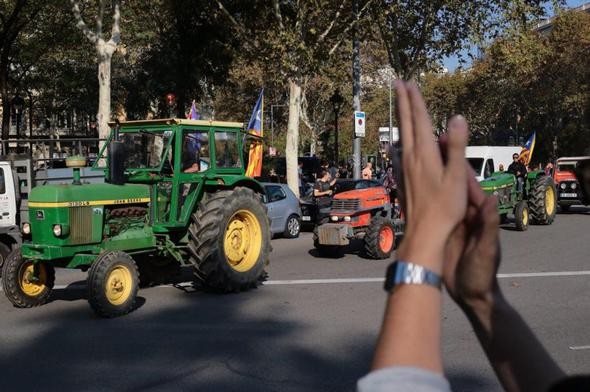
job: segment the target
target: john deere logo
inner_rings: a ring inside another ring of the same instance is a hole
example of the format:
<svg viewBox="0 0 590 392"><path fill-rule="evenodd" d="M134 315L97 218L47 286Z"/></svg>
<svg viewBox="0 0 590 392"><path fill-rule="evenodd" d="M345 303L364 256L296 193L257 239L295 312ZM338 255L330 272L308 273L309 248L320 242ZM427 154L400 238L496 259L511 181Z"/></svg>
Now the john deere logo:
<svg viewBox="0 0 590 392"><path fill-rule="evenodd" d="M39 220L44 220L45 216L44 218L44 211L40 210L37 210L36 213L36 219Z"/></svg>

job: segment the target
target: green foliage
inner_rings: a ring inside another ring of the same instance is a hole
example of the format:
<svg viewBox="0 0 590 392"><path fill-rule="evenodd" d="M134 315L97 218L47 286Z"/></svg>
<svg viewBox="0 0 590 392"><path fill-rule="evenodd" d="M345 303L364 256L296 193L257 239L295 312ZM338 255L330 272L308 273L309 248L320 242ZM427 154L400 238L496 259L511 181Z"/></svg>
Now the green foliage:
<svg viewBox="0 0 590 392"><path fill-rule="evenodd" d="M428 75L424 81L424 90L428 104L439 130L444 129L444 119L456 112L464 113L468 119L474 136L472 143L504 144L515 141L517 136L526 139L533 131L537 131L537 142L533 162L544 162L553 155L554 141L557 142L557 156L585 154L590 138L590 85L590 72L585 62L580 60L590 57L590 15L584 12L569 12L561 13L553 22L553 27L549 33L540 33L531 29L519 31L511 30L503 37L495 41L486 49L484 57L475 63L469 71L446 75Z"/></svg>

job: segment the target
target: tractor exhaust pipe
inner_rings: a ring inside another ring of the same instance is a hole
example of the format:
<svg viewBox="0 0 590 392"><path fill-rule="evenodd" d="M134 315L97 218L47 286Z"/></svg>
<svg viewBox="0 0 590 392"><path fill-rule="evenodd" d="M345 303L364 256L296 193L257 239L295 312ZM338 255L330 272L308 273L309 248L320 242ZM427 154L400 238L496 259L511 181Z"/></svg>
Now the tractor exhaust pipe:
<svg viewBox="0 0 590 392"><path fill-rule="evenodd" d="M119 134L120 124L117 119L112 140L108 148L109 172L109 183L116 185L122 185L125 183L124 170L125 170L124 163L125 147L123 142L119 141Z"/></svg>

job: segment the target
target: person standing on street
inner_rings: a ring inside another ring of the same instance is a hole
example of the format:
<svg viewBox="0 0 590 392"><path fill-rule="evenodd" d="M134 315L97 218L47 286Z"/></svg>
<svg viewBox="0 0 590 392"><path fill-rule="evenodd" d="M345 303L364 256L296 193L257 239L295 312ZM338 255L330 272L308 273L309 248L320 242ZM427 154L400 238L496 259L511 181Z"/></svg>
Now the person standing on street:
<svg viewBox="0 0 590 392"><path fill-rule="evenodd" d="M365 167L362 171L362 179L368 179L368 180L372 179L373 174L372 167L372 163L368 161Z"/></svg>
<svg viewBox="0 0 590 392"><path fill-rule="evenodd" d="M331 188L334 184L336 180L332 180L328 171L324 169L322 169L319 174L319 179L315 182L313 195L319 208L325 208L330 206L331 202L331 197L333 193Z"/></svg>

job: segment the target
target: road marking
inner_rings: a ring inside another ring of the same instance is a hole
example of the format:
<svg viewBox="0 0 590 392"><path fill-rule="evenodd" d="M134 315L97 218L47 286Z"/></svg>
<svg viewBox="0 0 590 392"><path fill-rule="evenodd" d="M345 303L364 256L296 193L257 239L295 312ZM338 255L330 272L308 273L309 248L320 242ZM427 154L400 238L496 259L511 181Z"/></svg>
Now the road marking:
<svg viewBox="0 0 590 392"><path fill-rule="evenodd" d="M572 350L586 350L590 349L590 345L585 345L587 346L570 346L569 349Z"/></svg>
<svg viewBox="0 0 590 392"><path fill-rule="evenodd" d="M549 277L572 276L579 276L590 275L590 270L583 270L581 271L567 271L545 272L519 273L513 273L497 274L498 279L507 278L515 278L524 277L522 278L531 277Z"/></svg>
<svg viewBox="0 0 590 392"><path fill-rule="evenodd" d="M384 282L385 278L335 278L333 279L312 279L290 280L271 280L264 282L264 285L290 285L313 284L320 284L343 283L379 283Z"/></svg>
<svg viewBox="0 0 590 392"><path fill-rule="evenodd" d="M321 279L305 279L283 280L270 280L263 283L265 285L302 285L325 284L358 283L380 283L384 282L384 278L380 277L367 277L365 278L343 278ZM590 270L582 270L580 271L566 271L544 272L516 273L501 273L496 275L500 279L519 278L542 277L556 277L579 276L590 276ZM74 289L83 289L87 286L84 284L72 284L70 285L56 285L53 289L63 289L67 288ZM174 284L162 285L155 287L192 287L192 281ZM0 291L3 291L1 284Z"/></svg>

